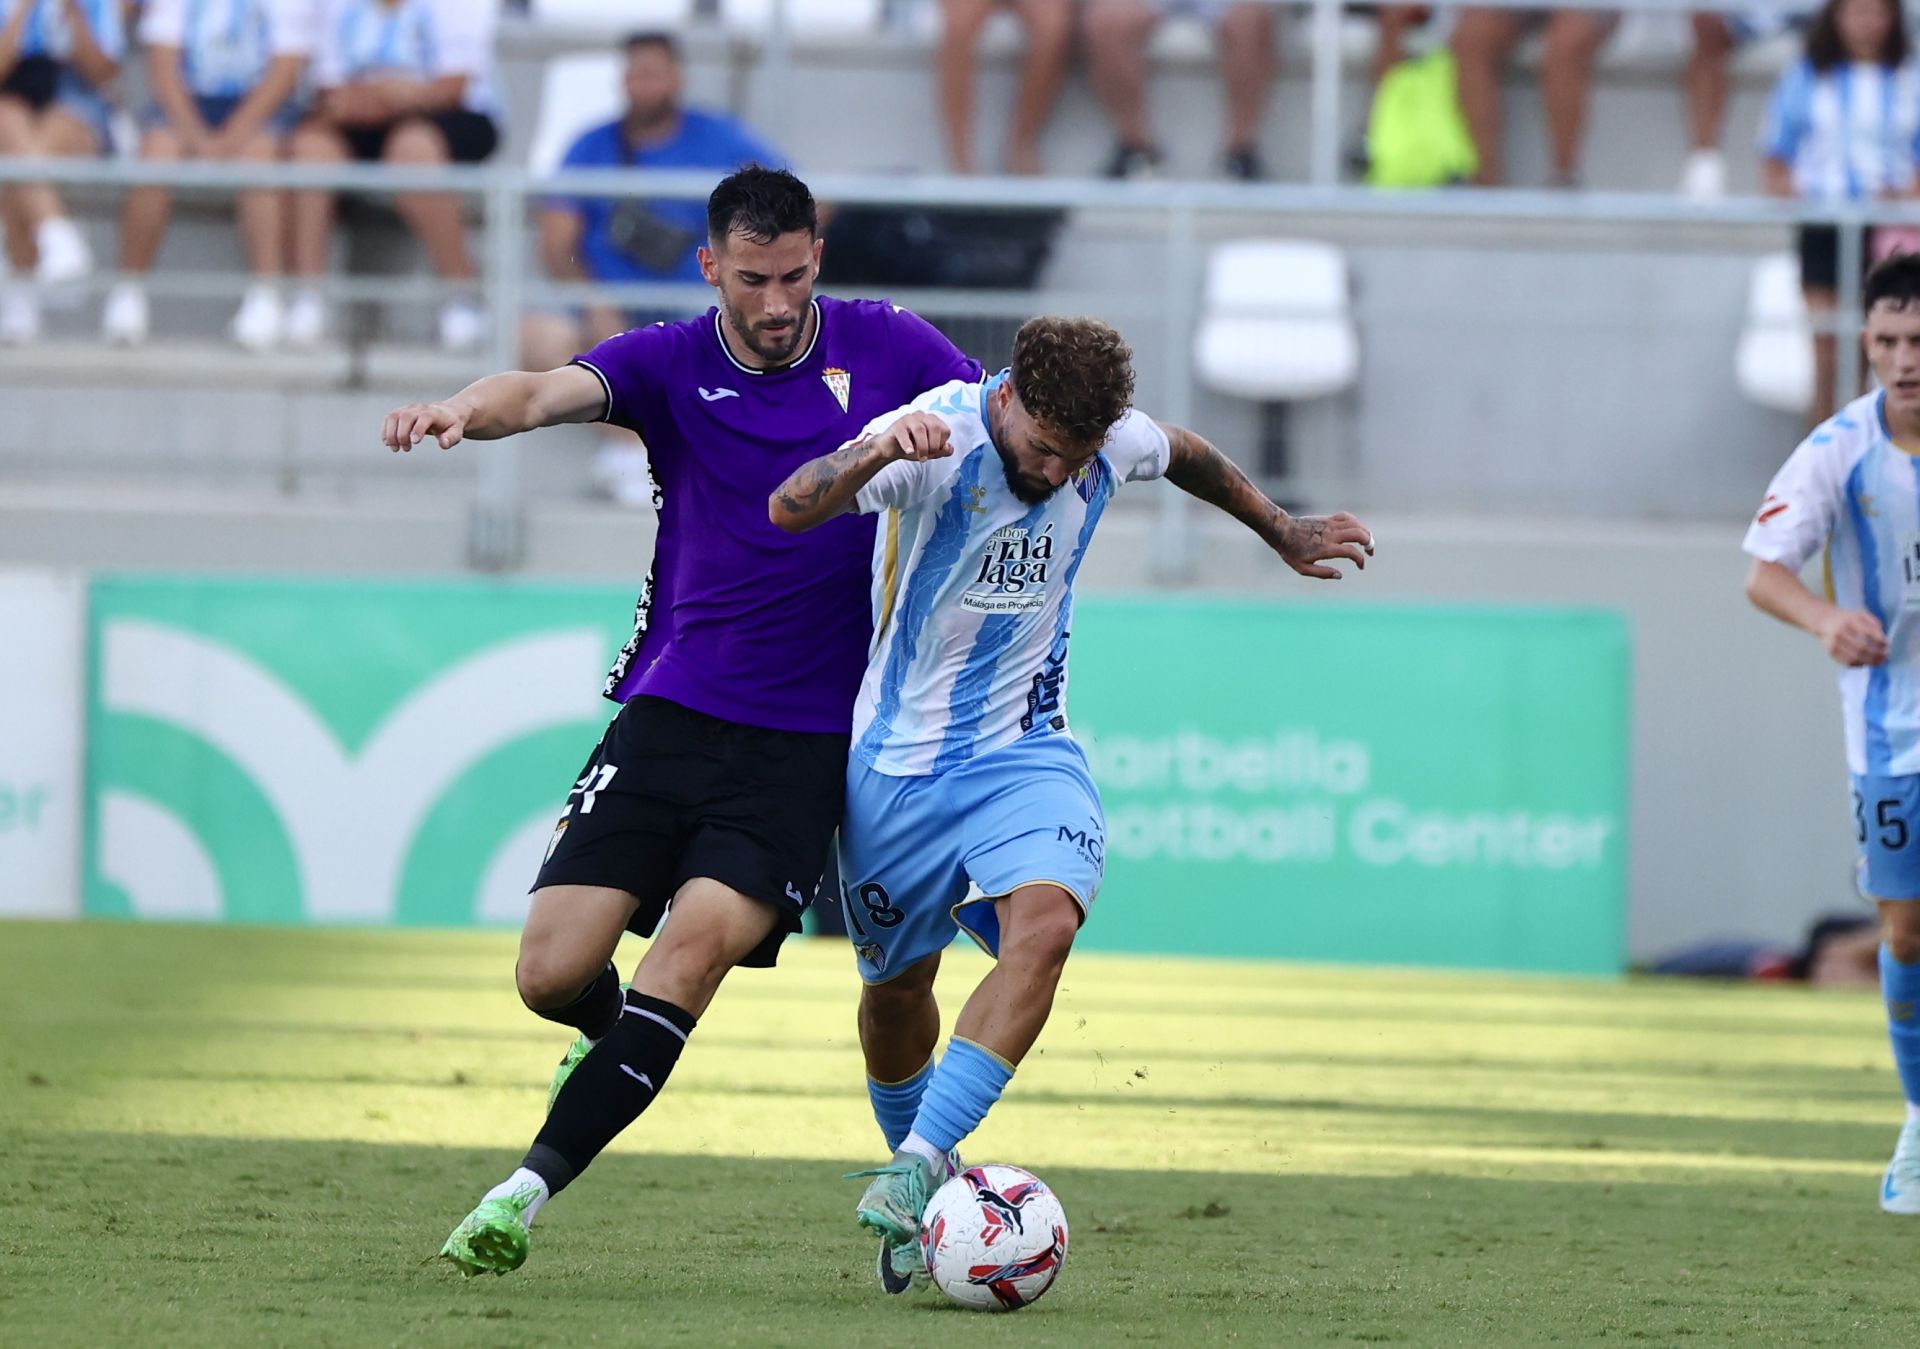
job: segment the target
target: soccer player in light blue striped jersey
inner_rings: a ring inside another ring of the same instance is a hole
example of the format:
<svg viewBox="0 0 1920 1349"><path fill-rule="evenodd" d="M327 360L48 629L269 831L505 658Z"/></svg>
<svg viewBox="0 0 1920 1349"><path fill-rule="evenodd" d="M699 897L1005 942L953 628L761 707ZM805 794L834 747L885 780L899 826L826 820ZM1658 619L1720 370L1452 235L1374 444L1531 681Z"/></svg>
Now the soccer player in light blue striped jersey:
<svg viewBox="0 0 1920 1349"><path fill-rule="evenodd" d="M874 1176L856 1211L861 1225L880 1234L879 1279L888 1292L906 1291L916 1270L919 1217L958 1143L982 1121L1043 1029L1067 954L1103 879L1103 809L1083 755L1066 726L1067 659L1074 579L1102 515L1121 484L1162 477L1241 520L1301 575L1336 580L1335 560L1364 566L1372 534L1351 515L1292 519L1202 437L1132 410L1132 354L1115 329L1092 319L1035 318L1017 334L1011 368L980 382L952 381L869 423L859 439L796 470L769 499L770 518L787 530L812 529L850 510L884 516L874 551L874 642L855 713L839 854L845 913L864 982L859 1021L875 1115L894 1155ZM943 949L964 929L998 962L962 1008L946 1054L932 1063L941 1022L932 987ZM984 897L966 903L970 881Z"/></svg>
<svg viewBox="0 0 1920 1349"><path fill-rule="evenodd" d="M1920 926L1920 256L1905 254L1883 262L1866 279L1863 342L1881 388L1852 402L1813 431L1779 470L1746 536L1743 549L1753 558L1745 590L1756 607L1817 637L1839 668L1861 893L1878 904L1882 930L1880 969L1895 1064L1906 1101L1906 1121L1882 1183L1879 1205L1889 1213L1920 1215ZM1826 595L1810 591L1798 574L1816 554L1825 551Z"/></svg>

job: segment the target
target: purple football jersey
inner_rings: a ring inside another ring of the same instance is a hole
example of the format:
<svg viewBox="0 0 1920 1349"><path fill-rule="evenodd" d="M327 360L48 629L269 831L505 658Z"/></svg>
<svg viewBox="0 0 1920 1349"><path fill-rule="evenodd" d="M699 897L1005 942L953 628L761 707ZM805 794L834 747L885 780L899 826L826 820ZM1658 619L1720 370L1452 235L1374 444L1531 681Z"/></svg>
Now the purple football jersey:
<svg viewBox="0 0 1920 1349"><path fill-rule="evenodd" d="M793 364L759 372L736 361L720 336L717 308L700 318L636 329L605 341L576 360L599 376L607 389L607 422L637 431L647 448L659 520L654 560L636 607L635 630L608 677L605 694L618 702L646 693L725 720L777 730L846 733L868 653L874 517L848 514L803 534L789 534L769 522L768 496L797 467L857 437L868 421L949 380L979 378L982 370L925 321L886 302L819 299L813 343Z"/></svg>

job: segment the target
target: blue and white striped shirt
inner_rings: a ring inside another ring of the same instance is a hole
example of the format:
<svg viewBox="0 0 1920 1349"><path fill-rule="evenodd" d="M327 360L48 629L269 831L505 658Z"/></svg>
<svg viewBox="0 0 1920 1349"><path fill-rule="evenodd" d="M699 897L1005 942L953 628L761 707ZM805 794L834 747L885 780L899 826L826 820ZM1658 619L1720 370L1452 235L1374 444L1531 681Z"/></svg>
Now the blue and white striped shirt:
<svg viewBox="0 0 1920 1349"><path fill-rule="evenodd" d="M241 97L258 85L274 57L310 55L316 18L315 0L149 0L141 16L139 35L146 46L178 48L186 86L195 94L210 97Z"/></svg>
<svg viewBox="0 0 1920 1349"><path fill-rule="evenodd" d="M1889 656L1882 666L1839 669L1848 762L1852 773L1902 777L1920 772L1920 445L1904 449L1893 444L1884 416L1884 395L1877 391L1853 401L1804 440L1777 473L1742 545L1748 555L1798 571L1824 549L1829 596L1841 607L1873 613L1888 634Z"/></svg>
<svg viewBox="0 0 1920 1349"><path fill-rule="evenodd" d="M1843 64L1821 73L1803 58L1785 71L1772 96L1760 139L1762 155L1790 165L1796 190L1803 199L1824 202L1867 200L1913 188L1920 149L1920 65L1911 60L1894 69L1874 63Z"/></svg>
<svg viewBox="0 0 1920 1349"><path fill-rule="evenodd" d="M886 513L876 538L873 592L874 643L853 718L853 753L871 768L894 777L938 774L1028 735L1056 734L1065 731L1066 661L1074 579L1103 511L1121 483L1161 477L1169 466L1169 440L1152 418L1131 410L1114 426L1098 456L1044 501L1033 505L1014 494L987 428L985 402L1007 373L979 382L950 382L869 423L865 434L877 433L909 410L931 411L949 423L954 453L940 460L891 462L860 490L855 504L861 513Z"/></svg>
<svg viewBox="0 0 1920 1349"><path fill-rule="evenodd" d="M0 0L0 24L4 24L20 3L32 6L33 11L25 24L20 52L22 56L42 55L64 62L71 57L73 45L71 28L63 0ZM96 43L109 58L118 61L125 55L126 39L119 0L79 0L79 8Z"/></svg>
<svg viewBox="0 0 1920 1349"><path fill-rule="evenodd" d="M498 119L502 110L494 85L492 46L497 6L477 0L403 0L390 4L375 0L326 0L315 51L314 82L319 88L337 88L361 79L396 74L431 80L454 75L466 76L463 107Z"/></svg>

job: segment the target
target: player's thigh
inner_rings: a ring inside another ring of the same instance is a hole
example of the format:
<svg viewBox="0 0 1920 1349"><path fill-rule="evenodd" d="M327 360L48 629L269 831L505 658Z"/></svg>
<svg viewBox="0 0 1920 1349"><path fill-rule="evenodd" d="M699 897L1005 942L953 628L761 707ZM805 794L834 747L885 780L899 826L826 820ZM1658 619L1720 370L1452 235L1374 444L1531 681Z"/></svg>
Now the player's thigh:
<svg viewBox="0 0 1920 1349"><path fill-rule="evenodd" d="M1086 914L1077 895L1058 885L1047 883L1026 884L993 899L992 905L999 928L998 955L1003 961L1015 958L1035 966L1059 965L1064 962Z"/></svg>
<svg viewBox="0 0 1920 1349"><path fill-rule="evenodd" d="M1002 913L991 901L1037 884L1054 887L1072 897L1082 922L1093 906L1104 877L1105 823L1100 798L1080 747L1067 735L1053 735L1019 740L955 771L956 814L964 821L964 865L968 876L986 898L963 906L955 918L988 952L999 953Z"/></svg>
<svg viewBox="0 0 1920 1349"><path fill-rule="evenodd" d="M631 985L635 991L673 1003L696 1017L701 1016L727 973L763 947L778 928L782 917L774 907L710 878L689 879L673 897L665 921L636 968Z"/></svg>
<svg viewBox="0 0 1920 1349"><path fill-rule="evenodd" d="M1864 896L1881 901L1920 901L1920 776L1853 775L1851 782L1853 816L1858 857L1859 887Z"/></svg>
<svg viewBox="0 0 1920 1349"><path fill-rule="evenodd" d="M966 897L967 881L961 865L959 829L941 779L928 776L899 777L878 773L855 759L847 769L846 811L837 841L841 899L848 937L855 949L860 975L869 984L883 984L945 949L956 933L952 909Z"/></svg>
<svg viewBox="0 0 1920 1349"><path fill-rule="evenodd" d="M836 828L841 824L848 742L846 734L782 731L739 724L688 712L699 723L701 739L708 749L707 776L696 788L689 829L674 881L675 889L696 878L716 882L764 905L776 917L762 943L740 957L738 964L755 967L772 967L785 938L799 931L805 910L817 896Z"/></svg>
<svg viewBox="0 0 1920 1349"><path fill-rule="evenodd" d="M609 962L638 902L634 896L622 890L604 886L556 885L534 890L522 932L515 981L526 1005L536 1008L558 1007L572 1000Z"/></svg>

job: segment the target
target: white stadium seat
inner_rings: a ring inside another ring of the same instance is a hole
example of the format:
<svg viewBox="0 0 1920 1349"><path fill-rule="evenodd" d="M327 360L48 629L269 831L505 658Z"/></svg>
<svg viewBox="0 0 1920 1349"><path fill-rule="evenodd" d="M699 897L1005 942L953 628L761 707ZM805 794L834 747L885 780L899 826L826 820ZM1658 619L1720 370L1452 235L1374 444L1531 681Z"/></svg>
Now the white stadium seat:
<svg viewBox="0 0 1920 1349"><path fill-rule="evenodd" d="M622 57L614 51L572 54L551 59L544 67L538 115L528 159L528 170L539 175L556 171L574 141L586 130L621 116L626 102L622 86Z"/></svg>
<svg viewBox="0 0 1920 1349"><path fill-rule="evenodd" d="M695 0L532 0L531 15L537 22L623 32L657 28L677 29L691 19Z"/></svg>
<svg viewBox="0 0 1920 1349"><path fill-rule="evenodd" d="M1203 309L1195 340L1195 366L1200 380L1218 392L1264 402L1286 402L1327 396L1352 386L1359 374L1359 338L1351 316L1348 273L1344 254L1334 245L1305 240L1256 239L1227 242L1214 248L1209 258Z"/></svg>
<svg viewBox="0 0 1920 1349"><path fill-rule="evenodd" d="M841 37L879 32L882 22L882 0L786 0L786 24L789 37L798 40ZM720 17L728 30L756 36L764 34L771 29L777 0L720 0Z"/></svg>
<svg viewBox="0 0 1920 1349"><path fill-rule="evenodd" d="M1764 256L1754 267L1749 286L1746 320L1736 350L1736 378L1742 392L1759 405L1785 412L1803 415L1813 402L1814 362L1811 325L1801 288L1798 256L1790 251Z"/></svg>

